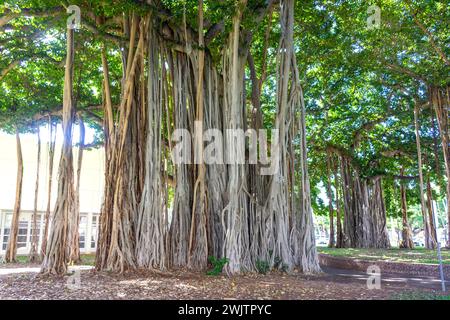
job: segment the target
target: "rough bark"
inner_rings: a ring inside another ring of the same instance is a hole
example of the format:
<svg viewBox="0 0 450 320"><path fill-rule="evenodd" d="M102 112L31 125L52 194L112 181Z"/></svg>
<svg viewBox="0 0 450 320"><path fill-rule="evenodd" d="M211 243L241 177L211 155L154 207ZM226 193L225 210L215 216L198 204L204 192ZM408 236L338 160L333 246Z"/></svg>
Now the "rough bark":
<svg viewBox="0 0 450 320"><path fill-rule="evenodd" d="M210 163L206 165L206 179L208 219L207 218L208 234L208 250L209 256L213 256L218 258L222 258L224 238L223 226L221 222L221 214L224 207L227 171L226 165L219 161L218 162ZM223 100L221 99L222 87L221 79L214 65L210 56L206 56L205 65L205 115L205 129L210 129L223 131ZM223 146L217 146L217 150L214 150L220 160L224 153ZM205 155L207 151L205 148Z"/></svg>
<svg viewBox="0 0 450 320"><path fill-rule="evenodd" d="M167 207L168 179L166 150L172 151L172 141L164 139L165 132L169 136L172 129L187 129L191 134L195 129L194 121L199 120L203 129L235 129L246 130L248 119L246 113L245 65L247 61L248 45L242 45L251 39L251 33L241 29L242 16L246 7L246 0L241 0L238 4L221 65L216 67L207 51L202 50L203 32L200 22L198 42L194 31L166 25L165 33L183 45L169 46L164 36L157 32L158 19L149 18L150 23L140 22L139 31L136 17L124 20L125 33L130 40L129 51L124 50L122 93L118 119L112 119L106 54L102 54L104 82L106 174L105 194L100 221L100 230L96 265L97 269L119 271L140 267L163 270L169 267L204 269L208 255L228 258L225 271L231 274L243 271L255 271L258 260L268 261L271 267L291 269L296 266L305 272L314 272L319 270L315 248L306 159L305 109L293 47L293 1L283 2L282 11L283 36L280 45L280 57L277 128L281 128L282 148L278 164L282 169L282 174L271 180L253 176L259 166L232 163L182 164L174 163L174 197L172 220L168 221ZM214 150L232 158L246 154L245 147L232 142L234 138L225 135L225 150ZM203 141L194 141L198 153L209 152ZM291 176L297 165L302 172L294 180ZM188 147L192 147L191 141L181 141ZM255 87L261 87L262 83L255 80ZM267 196L270 191L274 196L272 200ZM148 82L143 86L143 79Z"/></svg>
<svg viewBox="0 0 450 320"><path fill-rule="evenodd" d="M189 238L193 191L193 176L190 164L175 163L175 180L176 182L173 206L173 213L169 235L169 257L171 266L177 268L186 267L188 262ZM169 61L171 69L173 85L172 89L174 105L174 127L179 130L189 128L189 122L193 118L191 106L193 102L189 93L192 92L190 73L190 65L188 56L183 53L171 52ZM184 148L182 151L186 152L190 149L191 141L186 141L187 137L181 137L181 142Z"/></svg>
<svg viewBox="0 0 450 320"><path fill-rule="evenodd" d="M123 272L127 269L136 268L136 248L140 243L136 236L137 221L144 180L144 176L142 172L146 167L143 162L143 147L145 143L142 139L142 134L146 132L145 124L143 120L146 112L143 92L145 84L140 74L144 68L143 62L144 58L144 41L147 23L133 13L130 23L130 39L129 50L124 61L123 89L121 102L118 110L119 114L117 126L115 130L114 145L111 151L107 180L112 184L105 189L104 204L102 211L103 219L102 226L109 222L109 230L101 228L101 248L108 248L107 252L102 252L101 256L97 255L99 269ZM153 206L157 209L157 202Z"/></svg>
<svg viewBox="0 0 450 320"><path fill-rule="evenodd" d="M293 38L293 1L281 1L281 10L280 21L282 28L282 34L280 40L278 62L279 63L277 89L277 113L275 123L278 137L278 141L272 143L272 161L276 161L276 170L273 174L270 184L267 207L269 217L273 226L268 232L269 237L273 237L273 244L269 243L269 247L272 252L270 263L275 264L275 259L280 261L283 267L290 270L295 266L294 257L291 252L289 222L290 212L293 208L289 208L289 195L290 193L288 181L288 149L291 142L289 122L291 123L293 112L293 108L299 106L298 83L295 82L295 70L292 70L292 66L294 57ZM302 236L297 228L293 228L294 232L299 232L294 237L294 244L297 240L299 247ZM303 165L303 159L300 159L300 165ZM301 215L304 208L299 208ZM302 259L296 261L301 265ZM290 82L293 78L292 86L290 88ZM304 133L300 131L300 136ZM294 219L297 218L294 214ZM296 250L296 243L294 247Z"/></svg>
<svg viewBox="0 0 450 320"><path fill-rule="evenodd" d="M164 109L164 104L167 99L167 78L166 69L162 67L164 64L163 56L167 53L164 45L158 38L151 22L147 27L150 41L148 49L148 55L149 71L147 87L147 110L146 118L147 122L146 127L147 135L145 158L146 158L144 187L140 204L136 228L136 253L137 265L141 267L164 270L168 267L166 251L167 251L165 240L169 222L165 221L163 196L165 188L163 178L161 174L163 161L162 156L162 113Z"/></svg>
<svg viewBox="0 0 450 320"><path fill-rule="evenodd" d="M105 171L104 175L105 179L104 195L99 220L99 233L96 254L95 266L98 271L106 267L107 259L109 250L112 225L112 195L114 191L113 187L115 183L114 166L112 159L112 154L115 143L115 128L111 97L108 62L107 59L106 47L103 46L102 51L103 89L103 96L104 118L103 130L105 137Z"/></svg>
<svg viewBox="0 0 450 320"><path fill-rule="evenodd" d="M300 182L298 194L294 194L299 200L299 206L294 210L299 210L294 214L295 220L293 229L291 232L291 238L293 238L293 244L294 260L302 272L307 273L317 273L321 271L319 264L315 242L312 208L311 209L310 188L308 171L307 156L306 129L306 115L305 106L302 89L300 85L299 76L294 54L293 64L295 71L295 76L300 103L300 116L298 120L300 136L299 156L298 163L299 161Z"/></svg>
<svg viewBox="0 0 450 320"><path fill-rule="evenodd" d="M66 48L67 52L66 60L64 86L63 103L63 118L62 122L63 132L63 142L59 170L58 192L54 210L52 216L51 227L48 238L46 250L41 268L41 272L45 274L65 274L67 270L69 239L69 219L73 213L74 207L74 188L72 142L72 129L75 112L73 104L73 79L74 45L74 30L67 28L67 44Z"/></svg>
<svg viewBox="0 0 450 320"><path fill-rule="evenodd" d="M343 177L343 183L342 187L343 191L344 209L345 214L344 221L345 247L358 248L388 248L390 244L386 227L386 214L383 195L381 178L369 179L364 179L359 176L359 170L352 167L349 159L341 156L341 170Z"/></svg>
<svg viewBox="0 0 450 320"><path fill-rule="evenodd" d="M29 256L29 262L37 262L39 258L38 249L39 231L37 222L38 208L39 183L40 175L41 150L40 128L38 125L37 130L38 146L37 156L36 179L35 183L34 206L32 221L32 226L31 231L32 229L31 240L31 248Z"/></svg>
<svg viewBox="0 0 450 320"><path fill-rule="evenodd" d="M234 163L229 165L227 170L228 174L227 188L228 200L222 212L222 222L225 235L223 250L223 254L229 261L225 267L226 272L230 274L252 269L252 265L249 253L249 236L247 228L248 206L247 208L248 200L247 195L244 190L245 185L245 165ZM247 0L241 0L238 4L238 11L233 18L232 30L229 36L226 51L224 54L223 67L224 103L224 129L244 129L243 106L243 90L242 85L244 77L244 63L245 61L239 52L240 38L240 25L243 11L247 3ZM238 151L230 139L226 135L225 144L225 155L230 155L235 156Z"/></svg>

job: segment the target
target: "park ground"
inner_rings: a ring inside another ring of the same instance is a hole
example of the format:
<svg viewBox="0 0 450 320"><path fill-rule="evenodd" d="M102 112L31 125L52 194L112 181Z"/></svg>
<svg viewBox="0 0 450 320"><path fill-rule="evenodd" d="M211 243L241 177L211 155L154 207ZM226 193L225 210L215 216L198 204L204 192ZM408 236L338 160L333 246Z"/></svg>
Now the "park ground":
<svg viewBox="0 0 450 320"><path fill-rule="evenodd" d="M438 259L436 250L430 250L422 248L416 248L412 250L408 250L395 248L389 249L366 249L344 248L338 248L318 247L318 252L338 257L345 257L364 260L375 261L385 261L405 263L426 264L438 264ZM442 262L445 264L450 264L450 250L444 248L441 250Z"/></svg>
<svg viewBox="0 0 450 320"><path fill-rule="evenodd" d="M368 290L367 285L367 274L357 271L328 268L323 268L323 273L318 275L289 274L278 272L265 274L252 274L229 277L223 275L215 276L185 271L156 272L142 271L126 273L120 275L106 272L97 272L87 269L93 262L93 256L83 256L83 270L79 271L79 282L75 285L68 285L75 276L45 276L38 273L39 265L26 263L26 257L21 257L16 264L0 264L0 299L231 299L340 299L361 300L384 299L427 299L450 300L450 293L442 294L440 290L440 283L433 274L428 277L419 277L397 274L382 274L381 289ZM319 248L319 252L339 256L362 259L383 260L412 263L434 263L433 252L421 249L409 250L384 250L338 249ZM443 251L445 263L450 263L450 251ZM80 266L73 266L70 271L79 270Z"/></svg>

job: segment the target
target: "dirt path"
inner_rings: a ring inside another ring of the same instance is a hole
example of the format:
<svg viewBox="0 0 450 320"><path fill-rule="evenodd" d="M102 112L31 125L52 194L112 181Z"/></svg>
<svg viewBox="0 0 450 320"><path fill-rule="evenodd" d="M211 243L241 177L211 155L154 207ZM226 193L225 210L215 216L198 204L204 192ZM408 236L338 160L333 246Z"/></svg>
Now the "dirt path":
<svg viewBox="0 0 450 320"><path fill-rule="evenodd" d="M430 292L439 289L439 284L432 279L408 279L390 275L382 275L382 285L380 290L368 290L366 285L367 275L360 272L325 268L323 274L315 276L307 276L299 274L289 275L277 273L266 275L252 275L238 276L229 278L224 276L214 277L198 273L180 272L161 273L140 272L121 275L95 272L91 270L80 270L79 283L69 280L69 276L57 277L43 276L30 270L26 273L9 273L4 271L0 278L0 299L390 299L396 295L420 290ZM68 281L74 284L68 286Z"/></svg>

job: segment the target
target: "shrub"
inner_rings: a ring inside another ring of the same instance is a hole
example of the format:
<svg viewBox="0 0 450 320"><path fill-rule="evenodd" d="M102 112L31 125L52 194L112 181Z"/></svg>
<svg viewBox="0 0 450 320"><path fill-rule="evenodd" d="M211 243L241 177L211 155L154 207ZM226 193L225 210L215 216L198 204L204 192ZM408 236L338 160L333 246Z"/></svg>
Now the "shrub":
<svg viewBox="0 0 450 320"><path fill-rule="evenodd" d="M207 271L207 275L217 276L221 274L224 266L229 262L229 259L225 257L223 258L217 259L216 257L212 256L211 255L208 259L212 265L213 267L211 270Z"/></svg>
<svg viewBox="0 0 450 320"><path fill-rule="evenodd" d="M270 271L270 266L268 262L267 261L263 261L257 260L256 262L256 266L258 273L266 275L265 274Z"/></svg>

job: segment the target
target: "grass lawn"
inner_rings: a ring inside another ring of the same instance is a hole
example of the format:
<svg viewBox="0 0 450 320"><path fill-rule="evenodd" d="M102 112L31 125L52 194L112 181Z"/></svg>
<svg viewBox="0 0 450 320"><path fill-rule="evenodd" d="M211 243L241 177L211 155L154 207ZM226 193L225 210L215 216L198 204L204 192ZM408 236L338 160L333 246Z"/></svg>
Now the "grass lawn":
<svg viewBox="0 0 450 320"><path fill-rule="evenodd" d="M431 250L420 248L416 248L411 250L394 248L388 249L364 249L342 248L338 248L318 247L318 253L328 254L333 256L354 258L364 260L382 260L386 261L410 263L434 264L438 264L437 250ZM450 264L450 250L446 249L441 249L443 264Z"/></svg>
<svg viewBox="0 0 450 320"><path fill-rule="evenodd" d="M81 262L77 264L82 265L94 265L95 263L95 254L82 254L81 257ZM20 264L27 264L28 262L28 256L24 255L19 255L21 256L17 256L17 263Z"/></svg>

